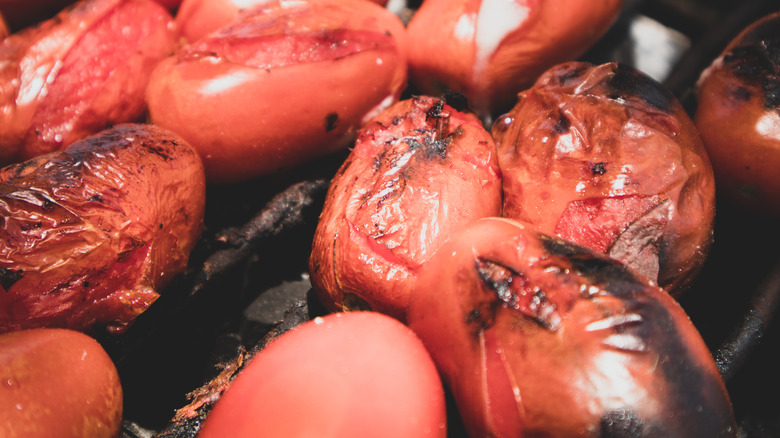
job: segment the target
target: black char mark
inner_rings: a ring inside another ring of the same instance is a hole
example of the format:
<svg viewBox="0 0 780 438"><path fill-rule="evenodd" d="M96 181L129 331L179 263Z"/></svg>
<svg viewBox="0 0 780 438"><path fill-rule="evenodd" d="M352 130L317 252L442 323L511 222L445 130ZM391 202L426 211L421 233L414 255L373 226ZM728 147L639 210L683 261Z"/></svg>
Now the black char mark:
<svg viewBox="0 0 780 438"><path fill-rule="evenodd" d="M337 113L336 112L332 112L332 113L327 114L325 118L325 128L326 132L329 132L336 128L338 124L339 117Z"/></svg>
<svg viewBox="0 0 780 438"><path fill-rule="evenodd" d="M737 47L723 57L724 64L739 78L762 89L764 96L764 106L768 109L774 109L780 107L780 38L756 41L754 44Z"/></svg>
<svg viewBox="0 0 780 438"><path fill-rule="evenodd" d="M633 411L629 409L615 409L604 414L601 419L600 430L602 438L628 438L643 437L644 421Z"/></svg>
<svg viewBox="0 0 780 438"><path fill-rule="evenodd" d="M22 270L14 270L8 269L4 267L0 267L0 284L6 291L10 289L13 285L23 277L23 273Z"/></svg>
<svg viewBox="0 0 780 438"><path fill-rule="evenodd" d="M646 75L630 67L622 65L618 65L615 70L613 75L606 81L606 85L609 89L609 97L615 99L622 99L626 100L633 96L637 97L652 106L662 111L671 112L672 108L673 96L658 82Z"/></svg>

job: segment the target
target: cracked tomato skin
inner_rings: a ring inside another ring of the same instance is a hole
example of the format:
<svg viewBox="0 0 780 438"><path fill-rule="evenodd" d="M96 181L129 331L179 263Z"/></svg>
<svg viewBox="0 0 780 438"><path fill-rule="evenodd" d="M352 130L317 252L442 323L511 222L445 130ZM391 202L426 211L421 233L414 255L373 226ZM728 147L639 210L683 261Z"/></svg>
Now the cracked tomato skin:
<svg viewBox="0 0 780 438"><path fill-rule="evenodd" d="M198 438L217 438L229 436L235 438L266 436L270 437L377 438L445 438L447 433L444 391L436 367L421 342L411 330L396 320L375 312L350 312L330 314L307 322L282 335L254 356L222 395L206 418L198 434Z"/></svg>
<svg viewBox="0 0 780 438"><path fill-rule="evenodd" d="M558 63L575 59L602 37L618 16L622 6L622 0L605 0L585 2L578 0L514 0L499 2L492 0L425 0L408 24L410 79L423 92L434 95L449 89L465 94L472 108L485 120L497 116L515 104L517 93L531 85L542 72Z"/></svg>
<svg viewBox="0 0 780 438"><path fill-rule="evenodd" d="M470 437L649 437L706 438L736 436L736 426L728 394L707 346L684 311L670 295L615 260L581 246L541 233L516 221L504 218L487 218L475 222L446 242L421 269L409 306L408 325L420 337L436 363L444 381L450 389Z"/></svg>
<svg viewBox="0 0 780 438"><path fill-rule="evenodd" d="M0 103L0 164L8 164L29 159L42 154L62 149L71 143L115 124L138 121L144 117L146 109L144 93L149 75L158 62L172 52L175 44L175 31L171 14L153 0L86 0L68 7L53 18L14 34L0 42Z"/></svg>
<svg viewBox="0 0 780 438"><path fill-rule="evenodd" d="M405 28L398 17L382 7L364 0L303 1L297 2L270 1L247 11L230 24L187 46L160 64L150 80L147 97L152 122L180 134L200 151L210 183L227 183L245 180L291 168L346 147L366 120L398 99L406 84L406 57Z"/></svg>
<svg viewBox="0 0 780 438"><path fill-rule="evenodd" d="M162 288L177 274L184 270L190 253L201 233L205 202L205 176L197 152L178 136L151 125L125 124L102 132L73 144L66 149L0 169L0 332L39 327L63 327L86 331L101 325L113 332L121 332L156 300Z"/></svg>
<svg viewBox="0 0 780 438"><path fill-rule="evenodd" d="M52 437L73 438L89 437L96 438L110 438L118 436L122 420L123 401L121 384L118 373L109 356L95 340L85 334L72 330L51 328L26 330L0 335L0 392L0 436L7 438L48 438Z"/></svg>
<svg viewBox="0 0 780 438"><path fill-rule="evenodd" d="M740 33L724 50L708 69L703 72L697 84L696 91L698 101L694 119L712 163L718 185L718 194L734 205L755 213L780 217L780 142L780 36L780 13L773 13L753 23Z"/></svg>
<svg viewBox="0 0 780 438"><path fill-rule="evenodd" d="M695 126L674 97L653 80L632 68L611 63L599 65L574 62L558 65L545 73L533 87L519 94L519 102L510 112L498 119L492 128L504 177L504 215L531 224L544 233L553 234L607 254L622 261L675 295L685 290L705 260L711 243L715 208L715 186L712 168Z"/></svg>
<svg viewBox="0 0 780 438"><path fill-rule="evenodd" d="M422 96L399 102L368 123L360 132L351 153L332 180L314 237L310 265L311 281L322 302L331 310L366 308L385 313L403 320L410 293L417 271L444 240L475 219L499 214L501 206L501 177L493 141L474 114L457 110L440 99Z"/></svg>

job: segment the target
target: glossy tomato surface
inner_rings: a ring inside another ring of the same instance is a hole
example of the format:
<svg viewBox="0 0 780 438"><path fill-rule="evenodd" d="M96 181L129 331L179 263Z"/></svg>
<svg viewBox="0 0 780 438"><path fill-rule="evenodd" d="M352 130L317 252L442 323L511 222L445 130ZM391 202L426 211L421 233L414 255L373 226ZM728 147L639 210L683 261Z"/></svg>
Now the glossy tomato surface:
<svg viewBox="0 0 780 438"><path fill-rule="evenodd" d="M679 304L669 294L626 268L623 264L594 251L536 231L516 221L500 218L487 218L475 222L446 242L422 269L409 303L408 324L426 345L451 391L470 437L568 437L701 438L734 437L737 431L728 394L707 346Z"/></svg>
<svg viewBox="0 0 780 438"><path fill-rule="evenodd" d="M558 63L575 59L601 37L616 19L622 7L622 0L581 1L577 0L514 0L506 1L484 0L425 0L408 24L410 76L414 84L428 94L437 95L447 89L463 93L469 100L471 106L484 119L492 119L510 108L516 101L517 93L530 86L543 71Z"/></svg>
<svg viewBox="0 0 780 438"><path fill-rule="evenodd" d="M617 258L673 293L680 293L686 289L704 262L712 241L715 210L715 185L713 171L697 129L678 101L657 82L631 67L615 63L597 65L569 61L547 70L532 87L520 93L517 105L493 124L492 129L504 178L504 216L518 219L533 225L543 232L567 239Z"/></svg>
<svg viewBox="0 0 780 438"><path fill-rule="evenodd" d="M492 137L473 114L456 109L437 98L419 96L397 103L366 124L360 132L350 155L332 180L314 238L309 266L313 285L324 304L332 310L369 309L379 311L403 320L410 293L418 270L441 244L467 224L481 217L499 215L501 207L501 175Z"/></svg>
<svg viewBox="0 0 780 438"><path fill-rule="evenodd" d="M0 436L7 438L49 438L53 437L70 438L110 438L118 435L122 419L123 403L121 386L117 370L108 355L95 340L79 332L63 329L34 329L0 335Z"/></svg>
<svg viewBox="0 0 780 438"><path fill-rule="evenodd" d="M186 47L160 64L153 74L147 92L151 122L178 133L200 151L210 183L236 182L285 170L345 148L365 121L397 100L406 85L406 59L405 30L399 18L384 8L364 0L320 0L292 2L272 1L246 12L236 21Z"/></svg>
<svg viewBox="0 0 780 438"><path fill-rule="evenodd" d="M446 437L445 403L442 386L434 365L421 342L408 327L389 317L375 312L349 312L332 314L316 318L284 334L252 358L216 404L201 428L199 438L231 437L236 438L264 436L273 437L361 437L391 438Z"/></svg>
<svg viewBox="0 0 780 438"><path fill-rule="evenodd" d="M738 35L708 69L703 72L697 85L698 101L694 119L700 132L714 169L719 192L726 201L752 212L780 217L780 118L780 13L775 13L756 21Z"/></svg>

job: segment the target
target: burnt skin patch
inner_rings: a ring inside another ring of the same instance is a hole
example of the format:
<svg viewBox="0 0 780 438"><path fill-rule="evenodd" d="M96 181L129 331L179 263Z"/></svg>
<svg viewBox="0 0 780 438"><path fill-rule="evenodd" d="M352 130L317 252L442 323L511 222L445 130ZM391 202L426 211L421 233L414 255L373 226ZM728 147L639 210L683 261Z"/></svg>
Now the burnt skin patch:
<svg viewBox="0 0 780 438"><path fill-rule="evenodd" d="M325 118L325 124L324 122L326 132L330 132L338 126L339 117L337 113L336 112L332 112L328 114L327 114Z"/></svg>
<svg viewBox="0 0 780 438"><path fill-rule="evenodd" d="M571 121L567 116L563 114L559 114L555 123L553 126L553 131L557 134L563 134L568 132L571 127Z"/></svg>
<svg viewBox="0 0 780 438"><path fill-rule="evenodd" d="M603 415L600 422L600 430L602 438L632 438L646 436L643 434L644 426L644 421L634 411L627 409L618 409L607 412Z"/></svg>
<svg viewBox="0 0 780 438"><path fill-rule="evenodd" d="M764 39L749 45L738 46L723 57L724 64L740 79L762 90L764 97L764 105L766 109L780 108L780 39Z"/></svg>
<svg viewBox="0 0 780 438"><path fill-rule="evenodd" d="M595 163L590 163L588 164L590 169L593 176L602 175L606 173L607 171L605 162L597 162Z"/></svg>
<svg viewBox="0 0 780 438"><path fill-rule="evenodd" d="M608 89L608 96L613 99L622 99L627 100L631 97L637 97L652 106L658 109L669 113L672 109L673 97L664 89L662 85L648 76L629 67L618 65L613 74L606 82Z"/></svg>
<svg viewBox="0 0 780 438"><path fill-rule="evenodd" d="M23 277L23 270L14 270L8 269L4 267L0 267L0 284L6 291L10 289L13 285Z"/></svg>

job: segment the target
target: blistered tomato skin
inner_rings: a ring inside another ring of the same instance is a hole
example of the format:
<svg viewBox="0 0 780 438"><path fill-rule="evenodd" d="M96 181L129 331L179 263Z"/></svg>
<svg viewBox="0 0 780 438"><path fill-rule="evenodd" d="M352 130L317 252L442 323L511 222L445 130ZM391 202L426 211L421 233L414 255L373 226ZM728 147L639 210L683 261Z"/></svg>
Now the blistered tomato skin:
<svg viewBox="0 0 780 438"><path fill-rule="evenodd" d="M780 175L777 171L780 167L780 62L780 13L774 13L757 21L744 30L727 46L722 54L700 77L696 90L698 101L694 119L713 165L719 193L728 202L752 212L780 217Z"/></svg>
<svg viewBox="0 0 780 438"><path fill-rule="evenodd" d="M466 224L478 218L499 215L501 206L501 175L492 138L473 114L455 109L440 99L422 96L399 102L368 123L360 132L350 155L332 180L315 234L310 261L310 273L313 286L324 304L332 310L372 309L403 320L416 272L439 245Z"/></svg>
<svg viewBox="0 0 780 438"><path fill-rule="evenodd" d="M74 331L62 329L34 329L0 335L0 436L7 438L49 438L54 437L71 438L112 438L118 436L122 418L123 404L121 383L113 362L99 344L87 335Z"/></svg>
<svg viewBox="0 0 780 438"><path fill-rule="evenodd" d="M576 0L515 0L507 1L485 0L425 0L408 24L410 79L423 92L437 96L447 88L462 93L469 99L470 106L484 119L490 120L512 107L516 101L517 93L531 85L542 72L556 64L574 59L595 43L608 29L617 17L622 7L622 0L607 0L595 2L584 2Z"/></svg>
<svg viewBox="0 0 780 438"><path fill-rule="evenodd" d="M0 89L0 164L9 164L61 149L75 141L118 123L139 121L145 114L144 90L149 76L156 63L172 52L175 40L173 18L163 7L151 0L86 0L66 9L54 18L15 34L0 42L0 83L4 84ZM87 62L97 59L101 62Z"/></svg>
<svg viewBox="0 0 780 438"><path fill-rule="evenodd" d="M198 438L232 437L237 438L262 436L287 437L360 438L364 437L413 438L447 436L444 393L436 368L421 342L408 327L389 317L375 312L351 312L332 314L312 320L286 333L255 355L230 385L207 417L199 433Z"/></svg>
<svg viewBox="0 0 780 438"><path fill-rule="evenodd" d="M611 63L601 65L574 62L561 64L548 70L532 88L520 93L518 104L492 126L504 179L504 216L521 220L548 234L553 234L607 254L622 261L674 294L682 293L703 264L711 244L715 206L715 186L712 168L695 126L674 97L653 80L632 68Z"/></svg>
<svg viewBox="0 0 780 438"><path fill-rule="evenodd" d="M288 169L344 148L366 120L398 99L406 84L406 57L405 30L399 18L386 9L365 0L323 1L269 2L244 13L237 21L184 48L174 56L162 62L154 72L147 91L147 98L152 122L180 134L198 149L202 156L210 183L236 182Z"/></svg>
<svg viewBox="0 0 780 438"><path fill-rule="evenodd" d="M128 124L115 127L75 143L64 150L0 169L0 215L3 219L0 229L0 332L39 327L64 327L85 331L102 326L112 332L121 332L156 300L163 287L176 275L185 269L190 252L201 234L205 204L205 175L197 152L178 136L153 126Z"/></svg>
<svg viewBox="0 0 780 438"><path fill-rule="evenodd" d="M663 290L635 274L620 263L595 251L540 233L516 221L503 218L485 218L474 223L445 243L421 270L409 307L408 324L424 342L452 393L470 436L515 437L519 436L590 437L620 436L643 437L735 437L736 428L729 398L708 348L678 303Z"/></svg>

